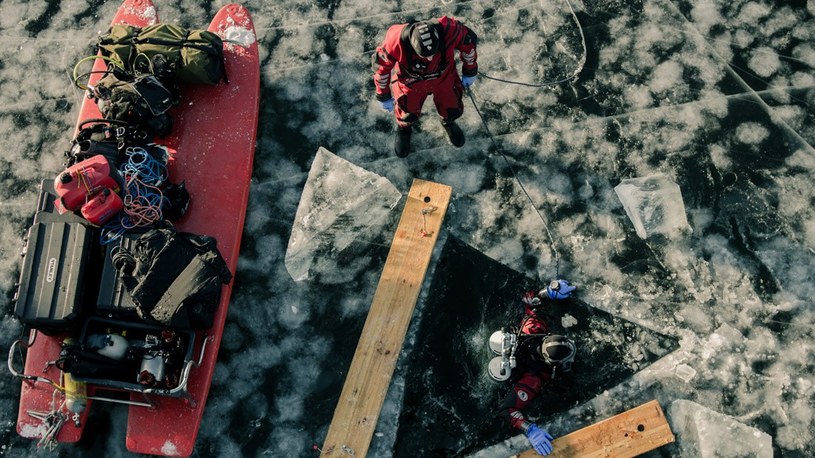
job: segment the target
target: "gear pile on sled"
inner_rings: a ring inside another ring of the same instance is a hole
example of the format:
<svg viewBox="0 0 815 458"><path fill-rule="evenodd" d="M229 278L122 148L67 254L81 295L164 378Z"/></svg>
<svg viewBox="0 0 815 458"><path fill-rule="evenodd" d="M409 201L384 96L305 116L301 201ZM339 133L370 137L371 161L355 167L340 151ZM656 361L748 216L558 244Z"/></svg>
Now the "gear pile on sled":
<svg viewBox="0 0 815 458"><path fill-rule="evenodd" d="M248 12L237 4L223 7L208 30L187 30L172 24L158 23L151 2L126 0L107 34L100 37L95 55L80 60L74 69L74 84L87 92L75 134L65 155L65 169L52 178L42 180L34 218L25 240L19 286L15 298L15 315L31 330L29 340L13 342L7 364L12 374L24 380L17 431L46 445L79 440L89 404L95 400L115 401L145 410L130 419L150 414L162 420L128 427L128 449L143 453L159 453L153 441L168 442L149 428L157 428L174 442L174 455L191 453L213 370L230 290L224 287L232 278L241 234L253 154L259 84L256 45L226 46L218 34L225 23L255 33ZM208 171L228 167L204 142L179 140L200 131L196 122L228 129L230 125L250 125L246 137L221 141L221 146L230 150L242 168L233 172L228 186ZM206 176L234 202L203 226L199 216L187 213L192 196L212 199L205 189L189 193L184 179L190 177L201 183ZM245 90L246 110L235 110L227 119L206 106L226 101L225 85ZM231 66L238 69L235 85L227 81L225 51L228 47ZM184 143L184 160L196 162L178 165L174 147ZM189 121L193 105L209 112ZM18 369L21 348L28 348L24 369ZM175 131L173 118L182 119L182 132ZM92 62L93 70L82 74L78 69ZM174 401L184 402L188 410L181 411ZM214 234L199 235L175 227ZM201 379L188 384L196 372ZM173 401L157 401L152 394ZM174 184L171 174L182 178Z"/></svg>

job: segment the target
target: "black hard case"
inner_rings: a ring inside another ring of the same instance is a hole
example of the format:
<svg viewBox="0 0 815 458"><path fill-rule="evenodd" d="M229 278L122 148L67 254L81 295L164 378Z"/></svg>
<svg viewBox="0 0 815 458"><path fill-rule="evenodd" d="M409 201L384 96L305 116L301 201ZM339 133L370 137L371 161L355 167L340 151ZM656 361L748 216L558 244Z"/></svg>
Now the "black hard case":
<svg viewBox="0 0 815 458"><path fill-rule="evenodd" d="M53 203L57 197L52 180L46 179L41 182L32 225L29 229L23 250L24 257L18 289L15 296L15 313L23 323L45 332L62 332L72 330L77 324L84 311L83 302L95 295L95 279L98 269L95 259L98 255L98 245L93 241L97 231L80 215L73 213L58 214Z"/></svg>
<svg viewBox="0 0 815 458"><path fill-rule="evenodd" d="M16 297L15 314L26 324L43 331L65 332L74 327L81 316L85 287L86 270L91 252L92 230L79 222L53 222L36 222L29 230L26 244L23 250L24 256L20 279L20 284Z"/></svg>

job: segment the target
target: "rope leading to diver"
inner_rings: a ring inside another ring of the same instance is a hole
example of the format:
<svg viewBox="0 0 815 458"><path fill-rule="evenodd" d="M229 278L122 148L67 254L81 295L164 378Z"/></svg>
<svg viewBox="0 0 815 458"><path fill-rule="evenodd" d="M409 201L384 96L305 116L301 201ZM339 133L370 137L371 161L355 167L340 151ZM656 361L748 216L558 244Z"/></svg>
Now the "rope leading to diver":
<svg viewBox="0 0 815 458"><path fill-rule="evenodd" d="M582 48L582 55L574 71L567 77L562 78L558 80L539 83L528 83L503 79L490 76L479 71L478 74L485 78L503 83L529 87L540 88L558 85L575 80L584 67L587 59L587 48L585 35L579 20L570 1L571 0L565 0L578 31L580 35Z"/></svg>
<svg viewBox="0 0 815 458"><path fill-rule="evenodd" d="M514 178L539 217L543 225L550 240L550 244L555 260L555 278L559 278L559 268L560 258L553 235L546 220L538 208L507 157L498 146L494 136L491 132L485 119L481 112L471 89L467 86L466 91L477 113L492 144L494 150L500 154L509 168ZM584 67L587 59L587 49L585 35L579 20L575 12L570 0L565 0L575 24L579 32L582 46L582 55L575 70L567 77L558 80L545 82L537 84L506 80L494 77L478 72L482 77L503 83L538 88L558 85L576 80L579 74Z"/></svg>
<svg viewBox="0 0 815 458"><path fill-rule="evenodd" d="M507 157L498 146L494 136L491 131L475 100L472 90L468 87L466 91L476 111L491 142L494 150L498 152L504 160L509 168L514 178L539 217L543 224L550 241L550 245L555 258L555 276L552 278L559 278L559 266L560 258L559 253L555 245L555 240L550 230L548 223L538 208L517 174L514 167Z"/></svg>

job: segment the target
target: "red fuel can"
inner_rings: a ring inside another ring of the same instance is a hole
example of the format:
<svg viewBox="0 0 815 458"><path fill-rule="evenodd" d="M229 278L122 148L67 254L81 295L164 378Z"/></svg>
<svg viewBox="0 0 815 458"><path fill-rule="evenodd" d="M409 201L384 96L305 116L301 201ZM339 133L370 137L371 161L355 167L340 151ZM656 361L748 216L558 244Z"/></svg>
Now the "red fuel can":
<svg viewBox="0 0 815 458"><path fill-rule="evenodd" d="M70 211L76 211L86 203L89 197L105 187L114 191L114 195L120 188L119 181L115 178L119 172L112 169L106 157L102 155L97 155L71 166L55 178L54 187L58 197L55 202L55 206L61 214Z"/></svg>
<svg viewBox="0 0 815 458"><path fill-rule="evenodd" d="M97 192L90 200L81 207L81 213L83 217L93 224L101 226L114 217L117 213L123 209L123 202L120 196L109 188L105 188Z"/></svg>

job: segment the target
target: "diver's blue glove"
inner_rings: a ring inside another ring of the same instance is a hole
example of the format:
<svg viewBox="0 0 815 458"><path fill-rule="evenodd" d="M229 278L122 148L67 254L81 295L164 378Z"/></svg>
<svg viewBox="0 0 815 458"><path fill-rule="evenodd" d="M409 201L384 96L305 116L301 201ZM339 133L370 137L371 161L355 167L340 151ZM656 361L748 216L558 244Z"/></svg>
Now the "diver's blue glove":
<svg viewBox="0 0 815 458"><path fill-rule="evenodd" d="M386 100L378 100L379 103L382 110L389 112L392 112L394 107L394 102L393 98L390 98Z"/></svg>
<svg viewBox="0 0 815 458"><path fill-rule="evenodd" d="M557 300L564 299L570 297L572 292L576 289L576 286L571 285L567 280L553 280L545 289L545 294L551 299Z"/></svg>
<svg viewBox="0 0 815 458"><path fill-rule="evenodd" d="M553 439L551 435L544 430L540 429L534 422L526 431L526 435L532 446L537 453L543 456L545 456L552 452L553 448L551 441Z"/></svg>
<svg viewBox="0 0 815 458"><path fill-rule="evenodd" d="M474 75L470 76L462 76L461 78L462 84L465 88L469 88L472 84L473 85L476 79L477 75Z"/></svg>

